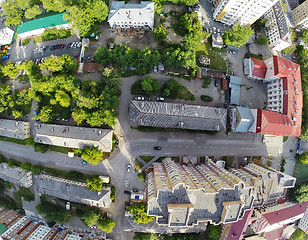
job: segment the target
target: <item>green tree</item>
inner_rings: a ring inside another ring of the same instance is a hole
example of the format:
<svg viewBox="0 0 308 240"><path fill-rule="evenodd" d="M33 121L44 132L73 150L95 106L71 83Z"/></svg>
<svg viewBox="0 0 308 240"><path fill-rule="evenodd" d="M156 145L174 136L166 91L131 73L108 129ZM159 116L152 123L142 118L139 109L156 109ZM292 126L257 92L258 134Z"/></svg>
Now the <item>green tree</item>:
<svg viewBox="0 0 308 240"><path fill-rule="evenodd" d="M256 42L258 43L256 44L262 45L266 45L268 43L268 39L265 35L261 34L263 35L258 36Z"/></svg>
<svg viewBox="0 0 308 240"><path fill-rule="evenodd" d="M48 12L50 11L59 12L63 12L67 8L70 3L70 1L66 0L41 0L43 4L43 6Z"/></svg>
<svg viewBox="0 0 308 240"><path fill-rule="evenodd" d="M147 233L135 232L134 237L133 235L133 240L157 240L161 239L156 235L158 234L152 233ZM176 240L178 240L177 238Z"/></svg>
<svg viewBox="0 0 308 240"><path fill-rule="evenodd" d="M146 204L142 203L136 203L138 204L134 204L130 205L128 212L134 215L133 221L137 223L138 224L142 223L145 224L149 223L149 222L153 221L154 217L148 216L147 213L147 209Z"/></svg>
<svg viewBox="0 0 308 240"><path fill-rule="evenodd" d="M4 112L8 107L12 101L11 90L9 86L4 84L0 84L0 113Z"/></svg>
<svg viewBox="0 0 308 240"><path fill-rule="evenodd" d="M35 120L37 120L37 119L44 123L48 123L51 122L52 118L53 118L52 111L52 107L50 106L43 106L38 115L37 115L32 118Z"/></svg>
<svg viewBox="0 0 308 240"><path fill-rule="evenodd" d="M308 201L308 183L302 183L298 185L297 185L294 192L295 193L295 197L298 202L300 203Z"/></svg>
<svg viewBox="0 0 308 240"><path fill-rule="evenodd" d="M223 36L223 39L226 45L230 45L236 47L240 47L245 44L246 44L249 39L251 38L254 33L254 30L250 29L252 28L248 26L242 26L238 24L234 26L232 30L226 30Z"/></svg>
<svg viewBox="0 0 308 240"><path fill-rule="evenodd" d="M296 50L296 45L294 44L290 46L289 47L284 49L283 52L287 54L292 53Z"/></svg>
<svg viewBox="0 0 308 240"><path fill-rule="evenodd" d="M4 12L7 17L5 22L6 26L16 25L20 23L21 19L22 19L23 13L18 5L17 1L12 0L8 0L2 2L1 6Z"/></svg>
<svg viewBox="0 0 308 240"><path fill-rule="evenodd" d="M97 227L102 230L108 233L112 232L114 227L115 227L115 223L112 219L105 217L107 218L99 219L97 222Z"/></svg>
<svg viewBox="0 0 308 240"><path fill-rule="evenodd" d="M63 70L64 68L65 60L63 58L52 55L48 57L39 65L42 70L45 69L46 69L52 72L58 72Z"/></svg>
<svg viewBox="0 0 308 240"><path fill-rule="evenodd" d="M101 178L97 177L94 177L90 179L87 179L87 186L90 191L94 191L101 192L103 186L103 182Z"/></svg>
<svg viewBox="0 0 308 240"><path fill-rule="evenodd" d="M103 112L101 111L96 111L94 112L90 115L87 117L86 122L92 127L96 127L94 126L98 127L101 126L105 123L104 118ZM96 165L95 163L94 165Z"/></svg>
<svg viewBox="0 0 308 240"><path fill-rule="evenodd" d="M55 99L58 103L59 102L60 105L64 107L69 107L71 103L71 97L66 93L64 91L58 90L57 92L56 90Z"/></svg>
<svg viewBox="0 0 308 240"><path fill-rule="evenodd" d="M19 71L20 70L16 67L14 65L12 62L7 63L9 64L3 66L2 71L2 72L4 75L5 76L6 76L12 79L15 79Z"/></svg>
<svg viewBox="0 0 308 240"><path fill-rule="evenodd" d="M27 19L31 19L36 17L36 16L41 14L42 12L42 11L39 6L40 5L34 5L33 7L29 8L25 11L25 16Z"/></svg>
<svg viewBox="0 0 308 240"><path fill-rule="evenodd" d="M20 118L22 118L24 115L22 111L17 110L13 110L12 112L12 116L13 115L15 119Z"/></svg>
<svg viewBox="0 0 308 240"><path fill-rule="evenodd" d="M99 215L96 211L90 210L91 211L87 211L82 217L83 222L89 227L96 224L97 220L99 219Z"/></svg>
<svg viewBox="0 0 308 240"><path fill-rule="evenodd" d="M165 40L167 35L168 35L168 31L167 30L165 26L164 28L164 26L160 24L157 29L156 27L153 31L153 33L155 40Z"/></svg>
<svg viewBox="0 0 308 240"><path fill-rule="evenodd" d="M308 164L308 153L304 153L304 154L299 155L297 158L301 164Z"/></svg>
<svg viewBox="0 0 308 240"><path fill-rule="evenodd" d="M206 231L207 236L209 240L215 240L219 238L220 236L221 231L221 227L219 226L214 225L210 224L208 224Z"/></svg>
<svg viewBox="0 0 308 240"><path fill-rule="evenodd" d="M160 84L158 80L155 80L150 77L147 77L143 79L141 83L142 89L144 91L149 94L150 93L156 92L156 93L158 92L160 88Z"/></svg>
<svg viewBox="0 0 308 240"><path fill-rule="evenodd" d="M83 109L76 107L73 109L72 116L73 120L78 124L76 125L80 125L87 117L87 114L86 113Z"/></svg>
<svg viewBox="0 0 308 240"><path fill-rule="evenodd" d="M21 63L23 64L18 65L19 70L20 69L24 69L23 70L30 75L34 75L37 71L37 65L32 61L27 60L23 62Z"/></svg>
<svg viewBox="0 0 308 240"><path fill-rule="evenodd" d="M294 232L293 233L290 238L290 240L303 240L308 238L305 238L305 232L301 231L303 230L298 229Z"/></svg>
<svg viewBox="0 0 308 240"><path fill-rule="evenodd" d="M87 4L81 4L68 7L67 8L67 13L65 14L65 18L69 20L69 21L74 27L78 29L81 36L84 36L90 32L96 22L100 22L106 19L108 15L108 8L104 1L98 0L92 0L87 2L85 3Z"/></svg>
<svg viewBox="0 0 308 240"><path fill-rule="evenodd" d="M98 150L96 147L86 147L83 152L81 156L81 158L82 158L89 163L94 164L92 165L97 165L103 158L103 151Z"/></svg>
<svg viewBox="0 0 308 240"><path fill-rule="evenodd" d="M37 165L32 165L31 170L33 174L37 175L41 173L41 168Z"/></svg>
<svg viewBox="0 0 308 240"><path fill-rule="evenodd" d="M29 172L31 169L31 164L27 162L23 162L21 165L22 170Z"/></svg>

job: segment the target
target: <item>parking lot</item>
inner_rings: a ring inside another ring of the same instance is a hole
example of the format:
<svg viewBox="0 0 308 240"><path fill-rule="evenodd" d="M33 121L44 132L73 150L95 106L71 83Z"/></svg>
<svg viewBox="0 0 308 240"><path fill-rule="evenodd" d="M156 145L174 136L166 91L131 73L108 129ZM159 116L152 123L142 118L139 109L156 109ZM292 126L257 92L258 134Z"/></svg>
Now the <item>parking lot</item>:
<svg viewBox="0 0 308 240"><path fill-rule="evenodd" d="M51 55L59 56L65 54L78 58L80 51L80 47L76 46L76 47L73 46L67 47L68 44L73 43L80 42L76 35L72 35L72 36L66 39L60 39L46 42L38 43L34 43L33 37L28 45L21 46L19 38L11 47L11 50L9 50L10 54L10 58L7 60L3 61L4 66L7 62L11 62L15 63L21 61L29 60L36 61L47 57ZM53 49L53 46L57 46L57 48ZM60 48L62 47L64 43L64 47Z"/></svg>

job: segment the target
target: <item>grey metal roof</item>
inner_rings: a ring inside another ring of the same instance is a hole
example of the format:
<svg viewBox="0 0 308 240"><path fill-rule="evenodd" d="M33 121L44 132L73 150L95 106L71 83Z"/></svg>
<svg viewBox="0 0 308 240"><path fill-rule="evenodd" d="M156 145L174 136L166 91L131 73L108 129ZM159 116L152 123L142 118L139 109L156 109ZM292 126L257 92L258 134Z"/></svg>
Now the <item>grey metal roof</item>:
<svg viewBox="0 0 308 240"><path fill-rule="evenodd" d="M129 121L132 126L147 126L167 128L177 128L199 130L205 130L218 131L226 129L227 111L226 109L203 106L182 104L174 103L142 101L138 101L132 100L129 109Z"/></svg>
<svg viewBox="0 0 308 240"><path fill-rule="evenodd" d="M8 181L14 184L25 187L30 187L32 184L32 173L30 172L23 171L21 168L17 167L7 167L9 166L5 163L1 163L0 166L0 178L6 181Z"/></svg>
<svg viewBox="0 0 308 240"><path fill-rule="evenodd" d="M27 122L13 120L5 119L0 119L0 135L3 136L12 138L23 139L26 137L29 137L29 123Z"/></svg>
<svg viewBox="0 0 308 240"><path fill-rule="evenodd" d="M281 3L281 1L278 1L273 7L273 11L276 19L278 30L279 28L279 33L281 38L284 38L289 32L289 27L287 23L286 17L282 6Z"/></svg>
<svg viewBox="0 0 308 240"><path fill-rule="evenodd" d="M252 114L250 109L245 107L237 107L237 112L240 118L238 119L239 121L237 126L235 130L237 132L248 132L248 131L254 122L255 120Z"/></svg>
<svg viewBox="0 0 308 240"><path fill-rule="evenodd" d="M242 83L242 79L238 77L232 76L230 76L229 88L231 88L231 91L230 104L239 105L240 99L240 87Z"/></svg>
<svg viewBox="0 0 308 240"><path fill-rule="evenodd" d="M89 191L85 183L81 182L73 181L61 178L51 176L47 175L42 174L33 176L35 186L38 192L70 201L79 203L83 203L89 205L108 208L111 202L110 197L110 187L103 188L101 192Z"/></svg>
<svg viewBox="0 0 308 240"><path fill-rule="evenodd" d="M107 129L89 128L70 126L49 124L35 123L34 126L34 141L40 143L59 146L75 148L83 148L89 146L99 147L98 149L109 153L112 149L112 144L113 130Z"/></svg>

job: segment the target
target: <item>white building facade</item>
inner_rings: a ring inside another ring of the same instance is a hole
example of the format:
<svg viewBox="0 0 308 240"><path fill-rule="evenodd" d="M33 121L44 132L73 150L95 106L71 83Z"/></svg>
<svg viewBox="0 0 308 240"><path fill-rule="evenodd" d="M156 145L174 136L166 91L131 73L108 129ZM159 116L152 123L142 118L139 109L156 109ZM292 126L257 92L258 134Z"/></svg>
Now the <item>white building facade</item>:
<svg viewBox="0 0 308 240"><path fill-rule="evenodd" d="M264 18L266 19L265 30L266 36L268 37L269 41L268 40L269 45L274 49L272 50L280 51L292 45L291 33L289 31L289 26L286 15L284 11L280 1L278 1L271 9L264 14Z"/></svg>
<svg viewBox="0 0 308 240"><path fill-rule="evenodd" d="M308 207L307 207L304 215L301 219L299 223L298 228L300 229L306 233L308 232Z"/></svg>
<svg viewBox="0 0 308 240"><path fill-rule="evenodd" d="M108 24L109 22L111 28L119 28L124 29L131 28L135 28L137 29L142 28L153 31L154 25L154 2L142 1L138 4L127 4L123 1L114 1L111 5L108 20Z"/></svg>
<svg viewBox="0 0 308 240"><path fill-rule="evenodd" d="M307 0L301 4L294 9L291 14L292 20L295 28L300 29L308 29L308 0Z"/></svg>
<svg viewBox="0 0 308 240"><path fill-rule="evenodd" d="M213 18L227 25L234 25L238 23L242 25L251 25L257 20L279 0L257 0L259 1L251 0L217 0L213 2L215 7L214 8Z"/></svg>

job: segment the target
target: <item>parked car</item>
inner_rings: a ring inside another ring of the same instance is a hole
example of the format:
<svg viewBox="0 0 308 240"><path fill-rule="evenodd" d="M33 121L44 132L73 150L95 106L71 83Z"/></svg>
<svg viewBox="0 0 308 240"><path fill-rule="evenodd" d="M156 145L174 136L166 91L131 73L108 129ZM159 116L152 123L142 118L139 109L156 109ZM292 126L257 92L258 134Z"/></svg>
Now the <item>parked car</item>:
<svg viewBox="0 0 308 240"><path fill-rule="evenodd" d="M215 87L218 87L218 81L219 80L215 79Z"/></svg>
<svg viewBox="0 0 308 240"><path fill-rule="evenodd" d="M133 192L137 193L135 192L138 192L138 189L134 188L133 191Z"/></svg>
<svg viewBox="0 0 308 240"><path fill-rule="evenodd" d="M262 142L265 143L266 139L264 135L262 137Z"/></svg>
<svg viewBox="0 0 308 240"><path fill-rule="evenodd" d="M161 150L161 146L156 146L155 145L154 150Z"/></svg>
<svg viewBox="0 0 308 240"><path fill-rule="evenodd" d="M2 57L2 61L3 60L9 59L9 57L10 56L6 55Z"/></svg>
<svg viewBox="0 0 308 240"><path fill-rule="evenodd" d="M83 160L80 162L84 165L88 164L87 163L87 161Z"/></svg>
<svg viewBox="0 0 308 240"><path fill-rule="evenodd" d="M115 148L118 148L119 142L118 138L115 143Z"/></svg>
<svg viewBox="0 0 308 240"><path fill-rule="evenodd" d="M155 65L153 71L156 72L158 71L157 65L156 67Z"/></svg>
<svg viewBox="0 0 308 240"><path fill-rule="evenodd" d="M162 97L157 97L156 100L159 101L164 101L166 99Z"/></svg>
<svg viewBox="0 0 308 240"><path fill-rule="evenodd" d="M127 172L131 172L132 170L132 169L131 165L127 165Z"/></svg>
<svg viewBox="0 0 308 240"><path fill-rule="evenodd" d="M138 96L133 99L140 101L144 101L145 99L145 98L141 96Z"/></svg>
<svg viewBox="0 0 308 240"><path fill-rule="evenodd" d="M124 193L124 194L129 195L131 195L131 191L129 191L125 190Z"/></svg>

